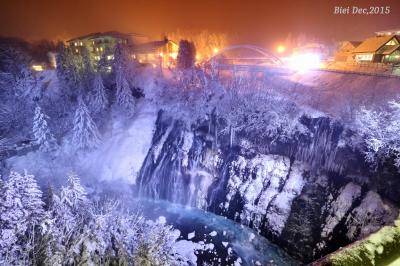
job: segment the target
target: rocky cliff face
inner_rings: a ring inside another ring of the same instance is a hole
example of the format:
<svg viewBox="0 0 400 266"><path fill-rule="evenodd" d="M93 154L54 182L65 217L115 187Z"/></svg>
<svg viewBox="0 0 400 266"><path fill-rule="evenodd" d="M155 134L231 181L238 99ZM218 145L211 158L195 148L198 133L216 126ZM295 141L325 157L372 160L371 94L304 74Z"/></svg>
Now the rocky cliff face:
<svg viewBox="0 0 400 266"><path fill-rule="evenodd" d="M229 147L229 136L223 136L216 142L213 123L207 123L189 131L182 123L160 113L156 123L156 130L151 148L144 162L137 181L138 193L142 196L166 200L207 210L226 217L253 228L285 249L291 254L304 262L309 262L371 233L394 220L398 214L396 194L400 192L399 186L400 178L395 178L397 172L386 169L385 176L390 176L392 187L385 187L377 181L378 176L367 169L360 153L349 145L353 134L327 118L311 118L303 117L301 123L310 130L308 135L299 135L283 143L237 133L234 147Z"/></svg>

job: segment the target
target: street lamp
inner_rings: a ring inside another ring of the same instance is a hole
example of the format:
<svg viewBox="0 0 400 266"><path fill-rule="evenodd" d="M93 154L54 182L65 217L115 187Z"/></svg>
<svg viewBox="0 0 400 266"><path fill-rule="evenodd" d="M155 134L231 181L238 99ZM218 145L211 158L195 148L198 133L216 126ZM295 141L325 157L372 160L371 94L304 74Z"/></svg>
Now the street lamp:
<svg viewBox="0 0 400 266"><path fill-rule="evenodd" d="M280 52L280 54L286 51L286 47L283 45L278 45L276 49L279 54Z"/></svg>

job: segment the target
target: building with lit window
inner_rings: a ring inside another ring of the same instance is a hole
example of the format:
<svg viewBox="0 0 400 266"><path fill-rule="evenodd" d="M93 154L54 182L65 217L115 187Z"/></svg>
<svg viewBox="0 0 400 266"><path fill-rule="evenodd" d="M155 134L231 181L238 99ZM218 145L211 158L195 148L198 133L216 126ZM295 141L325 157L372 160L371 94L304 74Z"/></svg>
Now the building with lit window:
<svg viewBox="0 0 400 266"><path fill-rule="evenodd" d="M108 32L99 32L77 37L69 40L67 42L70 48L74 53L78 54L82 53L82 49L86 48L90 54L91 59L95 61L99 61L102 57L104 55L108 61L114 58L113 52L115 47L118 43L123 44L128 46L132 46L135 42L139 42L146 38L144 35L136 34L130 34L122 33L114 31Z"/></svg>
<svg viewBox="0 0 400 266"><path fill-rule="evenodd" d="M150 64L154 66L169 67L174 66L176 62L179 47L178 44L166 38L160 41L155 41L139 44L132 46L132 53L133 57L141 63L146 64Z"/></svg>
<svg viewBox="0 0 400 266"><path fill-rule="evenodd" d="M145 64L149 64L153 66L157 66L168 67L174 65L178 52L178 45L174 42L165 38L160 41L148 41L148 39L145 35L137 34L129 34L112 31L111 32L93 33L71 39L67 41L69 47L76 54L81 54L84 48L89 52L91 61L95 63L101 59L104 56L106 60L111 62L114 58L114 49L117 43L126 45L129 49L133 60L136 60L140 63Z"/></svg>
<svg viewBox="0 0 400 266"><path fill-rule="evenodd" d="M388 34L394 32L378 32L376 36L369 38L365 40L353 50L353 53L355 61L360 62L388 63L396 64L400 62L400 39L398 35Z"/></svg>

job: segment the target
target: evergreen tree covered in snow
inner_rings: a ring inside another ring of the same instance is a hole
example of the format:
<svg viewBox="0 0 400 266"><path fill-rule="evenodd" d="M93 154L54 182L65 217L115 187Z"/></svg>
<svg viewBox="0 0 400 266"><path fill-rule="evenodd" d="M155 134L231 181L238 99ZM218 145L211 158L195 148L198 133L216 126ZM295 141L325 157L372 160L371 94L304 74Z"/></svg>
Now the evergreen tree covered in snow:
<svg viewBox="0 0 400 266"><path fill-rule="evenodd" d="M84 208L88 201L86 192L82 185L81 185L79 177L75 174L74 173L70 173L67 178L67 186L62 188L61 191L61 202L65 204L75 213L77 213Z"/></svg>
<svg viewBox="0 0 400 266"><path fill-rule="evenodd" d="M22 175L16 172L11 172L8 180L4 183L3 192L0 199L0 264L4 265L13 264L23 261L27 261L35 245L35 227L39 225L43 217L44 213L43 206L45 205L41 199L42 193L39 189L33 175L26 174Z"/></svg>
<svg viewBox="0 0 400 266"><path fill-rule="evenodd" d="M70 97L75 97L76 90L73 89L78 87L79 79L79 72L77 66L79 65L79 61L77 57L70 48L65 47L63 43L60 42L57 46L57 53L56 60L57 64L56 69L57 76L61 86L60 89L62 89L63 95L66 95Z"/></svg>
<svg viewBox="0 0 400 266"><path fill-rule="evenodd" d="M83 230L91 211L91 206L86 196L86 192L80 183L79 179L76 175L71 173L67 178L68 179L67 186L62 187L60 196L53 194L50 206L46 214L46 216L42 224L42 232L44 240L42 250L44 250L43 260L46 265L51 265L67 263L72 263L79 254L81 247L81 242L82 238L85 234Z"/></svg>
<svg viewBox="0 0 400 266"><path fill-rule="evenodd" d="M119 71L117 74L116 86L117 86L116 98L116 102L128 115L129 116L133 115L135 106L135 100L132 94L129 84L122 71Z"/></svg>
<svg viewBox="0 0 400 266"><path fill-rule="evenodd" d="M79 97L77 111L76 109L73 125L73 132L72 143L76 150L88 150L96 148L100 144L101 140L99 132L97 127L90 115L87 107L82 98Z"/></svg>
<svg viewBox="0 0 400 266"><path fill-rule="evenodd" d="M97 73L94 78L93 84L93 88L92 92L90 96L90 103L91 109L95 114L99 113L103 111L107 108L108 102L108 101L105 89L103 82L103 80L100 73Z"/></svg>
<svg viewBox="0 0 400 266"><path fill-rule="evenodd" d="M50 130L47 123L48 117L48 116L44 114L39 106L37 106L35 110L35 114L33 124L33 133L35 140L36 144L38 144L41 151L45 151L46 152L54 150L56 146L56 142L54 137L50 131Z"/></svg>
<svg viewBox="0 0 400 266"><path fill-rule="evenodd" d="M14 87L16 96L24 97L36 100L40 98L41 96L40 88L37 87L36 81L34 76L31 70L26 66L26 67L22 68L21 71L20 75L17 76L15 82Z"/></svg>

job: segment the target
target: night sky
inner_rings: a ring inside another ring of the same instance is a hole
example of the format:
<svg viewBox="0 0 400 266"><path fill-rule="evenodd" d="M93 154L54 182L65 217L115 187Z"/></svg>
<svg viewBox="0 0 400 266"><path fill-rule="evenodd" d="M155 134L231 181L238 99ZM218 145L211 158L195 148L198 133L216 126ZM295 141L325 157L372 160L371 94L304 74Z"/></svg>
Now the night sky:
<svg viewBox="0 0 400 266"><path fill-rule="evenodd" d="M95 0L24 0L0 0L0 35L7 36L17 36L32 40L44 39L63 39L98 31L118 30L124 32L135 32L145 34L158 39L165 32L190 29L195 30L207 29L212 32L222 32L228 34L232 43L248 43L260 45L265 47L274 45L285 39L289 32L295 35L302 33L319 38L321 41L356 40L372 35L374 31L387 29L400 28L400 0L366 0L362 1L348 0L215 0L135 0L128 1L116 0L111 1ZM353 5L365 7L374 6L390 6L392 12L388 15L333 15L334 6L353 6Z"/></svg>

